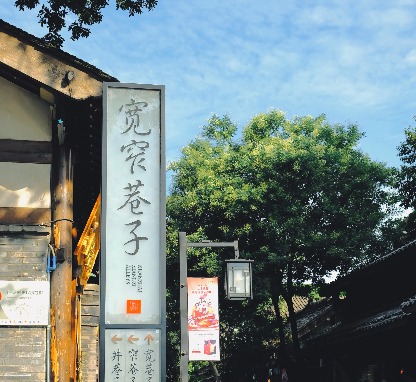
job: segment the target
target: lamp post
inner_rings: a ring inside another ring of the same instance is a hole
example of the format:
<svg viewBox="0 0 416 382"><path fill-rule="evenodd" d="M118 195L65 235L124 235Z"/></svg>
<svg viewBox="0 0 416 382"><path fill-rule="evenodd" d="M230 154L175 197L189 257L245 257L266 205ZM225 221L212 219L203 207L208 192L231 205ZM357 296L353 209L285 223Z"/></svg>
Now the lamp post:
<svg viewBox="0 0 416 382"><path fill-rule="evenodd" d="M180 382L188 382L189 343L188 326L187 296L188 292L187 275L187 247L206 248L233 247L235 259L226 260L227 268L226 266L225 284L226 298L230 300L244 300L253 298L252 285L252 266L253 260L245 260L239 258L238 241L228 242L216 242L206 241L195 243L187 241L186 232L179 232L180 277L180 317L181 341Z"/></svg>

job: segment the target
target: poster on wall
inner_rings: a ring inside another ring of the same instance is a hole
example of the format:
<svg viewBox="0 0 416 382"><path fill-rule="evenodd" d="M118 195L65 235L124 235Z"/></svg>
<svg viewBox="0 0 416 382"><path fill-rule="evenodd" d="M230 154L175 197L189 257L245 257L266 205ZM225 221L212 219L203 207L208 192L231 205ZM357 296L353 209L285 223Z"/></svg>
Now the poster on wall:
<svg viewBox="0 0 416 382"><path fill-rule="evenodd" d="M0 325L15 326L44 326L48 325L49 321L50 282L46 281L0 281Z"/></svg>
<svg viewBox="0 0 416 382"><path fill-rule="evenodd" d="M203 360L220 361L219 336L219 320L218 297L218 278L187 278L188 288L188 323L189 345L189 360L194 361Z"/></svg>

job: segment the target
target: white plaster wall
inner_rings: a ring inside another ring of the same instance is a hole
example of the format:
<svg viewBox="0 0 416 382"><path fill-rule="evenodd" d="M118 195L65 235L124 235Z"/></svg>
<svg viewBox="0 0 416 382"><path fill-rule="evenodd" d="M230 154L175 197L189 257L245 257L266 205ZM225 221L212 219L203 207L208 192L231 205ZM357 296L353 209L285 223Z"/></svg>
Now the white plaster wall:
<svg viewBox="0 0 416 382"><path fill-rule="evenodd" d="M51 141L51 105L38 96L31 93L0 77L0 139L24 140L33 141ZM51 166L47 164L41 164L0 162L0 207L19 207L42 208L50 208L50 176Z"/></svg>
<svg viewBox="0 0 416 382"><path fill-rule="evenodd" d="M0 139L32 140L33 141L51 141L51 119L50 104L39 97L23 89L0 77Z"/></svg>
<svg viewBox="0 0 416 382"><path fill-rule="evenodd" d="M47 164L27 164L4 162L0 162L0 207L19 207L42 208L50 208L50 177L51 165Z"/></svg>

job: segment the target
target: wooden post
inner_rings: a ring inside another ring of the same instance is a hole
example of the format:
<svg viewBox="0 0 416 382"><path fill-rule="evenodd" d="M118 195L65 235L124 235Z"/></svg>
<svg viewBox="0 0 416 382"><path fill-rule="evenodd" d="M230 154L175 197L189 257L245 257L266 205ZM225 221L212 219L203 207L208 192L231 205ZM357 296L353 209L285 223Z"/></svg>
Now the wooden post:
<svg viewBox="0 0 416 382"><path fill-rule="evenodd" d="M73 170L70 150L63 144L55 150L56 155L53 162L52 177L53 184L52 189L53 194L52 201L52 226L55 252L57 256L57 268L51 273L51 322L52 328L51 351L51 369L53 382L75 382L75 296L72 279L72 237L73 215Z"/></svg>

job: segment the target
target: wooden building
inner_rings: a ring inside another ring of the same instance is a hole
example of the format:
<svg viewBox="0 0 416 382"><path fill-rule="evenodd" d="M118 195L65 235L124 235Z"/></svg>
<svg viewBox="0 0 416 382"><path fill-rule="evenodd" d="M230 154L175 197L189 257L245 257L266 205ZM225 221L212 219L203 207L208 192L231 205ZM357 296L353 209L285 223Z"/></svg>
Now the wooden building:
<svg viewBox="0 0 416 382"><path fill-rule="evenodd" d="M48 46L42 41L0 20L0 282L0 381L79 381L83 346L81 342L81 296L84 290L95 289L86 285L99 249L99 200L101 176L102 82L112 82L117 80L74 56ZM33 309L35 299L40 307ZM46 322L44 309L48 309Z"/></svg>
<svg viewBox="0 0 416 382"><path fill-rule="evenodd" d="M416 240L388 254L384 255L327 285L323 291L329 298L316 305L315 309L305 310L299 318L299 323L303 329L303 347L304 353L309 362L309 380L325 382L385 382L416 381L416 286L414 273L416 268Z"/></svg>

